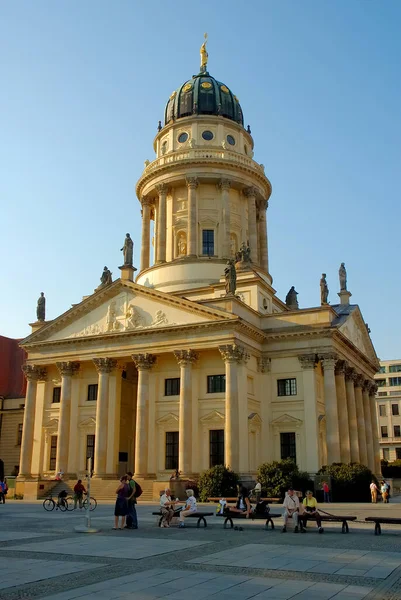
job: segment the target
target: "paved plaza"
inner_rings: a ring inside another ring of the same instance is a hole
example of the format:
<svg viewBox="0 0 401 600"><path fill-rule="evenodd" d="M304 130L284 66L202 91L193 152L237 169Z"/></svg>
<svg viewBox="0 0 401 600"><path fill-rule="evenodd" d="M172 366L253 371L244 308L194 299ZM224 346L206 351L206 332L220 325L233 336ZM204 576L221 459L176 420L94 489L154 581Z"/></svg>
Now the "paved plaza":
<svg viewBox="0 0 401 600"><path fill-rule="evenodd" d="M383 526L383 536L373 536L373 525L363 523L364 516L372 515L399 516L400 504L380 505L331 505L330 510L336 513L357 515L359 522L350 524L350 534L341 534L340 524L325 524L325 533L321 535L309 524L307 534L282 533L279 521L274 531L265 531L262 522L242 522L243 532L223 528L223 520L211 517L207 529L197 529L193 520L184 530L156 528L156 518L151 515L154 505L140 505L138 509L140 528L136 531L113 531L113 504L102 504L92 515L92 525L100 531L93 534L75 533L75 527L84 524L84 516L78 512L44 512L41 503L28 504L16 501L0 505L0 522L2 545L0 560L0 598L8 600L46 598L50 600L104 600L118 598L141 600L168 598L176 600L196 600L204 598L242 600L250 598L260 599L359 600L401 600L401 527Z"/></svg>

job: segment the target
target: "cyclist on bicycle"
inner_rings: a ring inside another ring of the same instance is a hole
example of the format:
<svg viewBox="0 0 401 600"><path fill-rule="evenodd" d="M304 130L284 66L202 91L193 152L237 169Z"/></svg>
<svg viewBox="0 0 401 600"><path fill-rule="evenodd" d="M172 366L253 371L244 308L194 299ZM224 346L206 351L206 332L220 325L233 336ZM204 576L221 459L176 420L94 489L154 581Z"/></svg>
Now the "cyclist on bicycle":
<svg viewBox="0 0 401 600"><path fill-rule="evenodd" d="M87 492L83 484L81 479L79 479L77 483L74 487L74 509L78 508L77 507L77 503L79 502L79 508L82 509L83 495L87 493Z"/></svg>
<svg viewBox="0 0 401 600"><path fill-rule="evenodd" d="M67 494L66 490L62 490L58 495L58 504L63 506L66 504L66 500L65 500L68 494Z"/></svg>

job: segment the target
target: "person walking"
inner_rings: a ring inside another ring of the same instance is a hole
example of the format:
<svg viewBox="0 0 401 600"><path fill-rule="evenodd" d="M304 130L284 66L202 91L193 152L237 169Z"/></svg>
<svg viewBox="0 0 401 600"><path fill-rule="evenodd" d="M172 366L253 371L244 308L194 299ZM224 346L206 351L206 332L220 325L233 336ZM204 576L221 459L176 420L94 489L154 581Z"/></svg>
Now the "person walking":
<svg viewBox="0 0 401 600"><path fill-rule="evenodd" d="M166 488L164 494L161 496L160 501L161 513L163 518L160 527L165 528L170 528L170 523L174 515L174 509L175 503L171 497L171 492L169 488Z"/></svg>
<svg viewBox="0 0 401 600"><path fill-rule="evenodd" d="M330 503L330 490L327 482L325 481L324 480L322 486L324 497L324 502L326 503Z"/></svg>
<svg viewBox="0 0 401 600"><path fill-rule="evenodd" d="M136 494L136 483L133 477L132 472L127 472L127 481L129 486L128 507L128 511L125 528L130 529L138 529L138 524L136 508L136 504L137 502L135 494Z"/></svg>
<svg viewBox="0 0 401 600"><path fill-rule="evenodd" d="M129 495L129 487L128 482L127 475L126 475L122 477L121 476L119 485L116 490L117 497L116 501L114 514L115 520L113 529L115 530L124 528L126 518L128 511L128 504L127 500ZM121 517L121 525L119 528L119 517Z"/></svg>
<svg viewBox="0 0 401 600"><path fill-rule="evenodd" d="M378 488L375 482L374 483L373 479L370 485L371 499L372 503L377 503L377 500Z"/></svg>
<svg viewBox="0 0 401 600"><path fill-rule="evenodd" d="M259 503L261 498L262 488L261 483L258 481L257 480L254 490L253 488L253 493L255 497L256 501L256 503Z"/></svg>
<svg viewBox="0 0 401 600"><path fill-rule="evenodd" d="M87 493L81 479L79 479L75 485L74 488L74 511L77 507L78 502L79 504L79 508L82 509L83 495Z"/></svg>
<svg viewBox="0 0 401 600"><path fill-rule="evenodd" d="M4 481L5 480L0 480L0 502L2 501L3 504L5 504L6 489L6 485Z"/></svg>
<svg viewBox="0 0 401 600"><path fill-rule="evenodd" d="M289 488L284 500L283 505L284 510L283 517L284 523L282 531L284 534L287 530L288 519L291 518L294 520L295 525L294 529L294 533L298 533L299 529L298 530L299 515L300 505L298 497L294 493L293 488Z"/></svg>
<svg viewBox="0 0 401 600"><path fill-rule="evenodd" d="M186 516L197 511L197 505L193 490L189 488L186 492L187 496L187 500L185 505L183 509L179 515L179 527L181 528L185 527L184 521Z"/></svg>
<svg viewBox="0 0 401 600"><path fill-rule="evenodd" d="M388 489L389 487L387 483L383 480L381 483L381 487L380 489L383 501L383 503L389 503L389 496Z"/></svg>

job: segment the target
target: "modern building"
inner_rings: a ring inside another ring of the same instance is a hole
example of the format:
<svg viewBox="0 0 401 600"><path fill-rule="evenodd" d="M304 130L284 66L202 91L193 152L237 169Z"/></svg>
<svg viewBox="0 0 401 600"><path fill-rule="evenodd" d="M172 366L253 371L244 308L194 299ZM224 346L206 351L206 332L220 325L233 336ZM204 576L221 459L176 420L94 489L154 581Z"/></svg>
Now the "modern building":
<svg viewBox="0 0 401 600"><path fill-rule="evenodd" d="M339 303L328 304L323 292L321 306L299 309L295 294L287 304L277 296L269 269L266 213L272 189L263 165L254 160L254 142L236 94L208 73L206 49L203 45L201 71L176 89L167 101L164 120L154 140L155 160L147 162L135 189L142 212L142 236L140 269L135 281L128 237L120 278L110 283L107 273L96 291L53 321L32 323L32 332L21 344L29 355L24 370L28 382L19 485L27 497L35 496L44 482L60 470L68 480L84 473L88 456L94 456L94 486L104 490L108 480L130 467L145 490L144 497L154 497L176 468L189 478L214 465L224 463L245 477L253 477L261 462L290 457L313 475L324 463L360 461L379 473L380 466L375 405L375 374L380 366L359 306L351 303L343 276Z"/></svg>
<svg viewBox="0 0 401 600"><path fill-rule="evenodd" d="M380 370L375 376L375 380L378 387L376 402L379 438L381 451L381 459L388 461L401 460L401 360L394 360L380 361Z"/></svg>

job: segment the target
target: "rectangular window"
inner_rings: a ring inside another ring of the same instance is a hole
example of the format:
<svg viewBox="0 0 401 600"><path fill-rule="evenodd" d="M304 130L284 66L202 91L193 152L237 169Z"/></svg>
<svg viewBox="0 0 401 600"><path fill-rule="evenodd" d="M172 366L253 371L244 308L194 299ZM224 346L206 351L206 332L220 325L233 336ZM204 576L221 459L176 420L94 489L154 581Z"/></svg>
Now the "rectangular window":
<svg viewBox="0 0 401 600"><path fill-rule="evenodd" d="M381 426L381 437L384 438L388 438L388 430L387 426Z"/></svg>
<svg viewBox="0 0 401 600"><path fill-rule="evenodd" d="M397 448L395 449L396 451L396 458L397 460L401 460L401 448Z"/></svg>
<svg viewBox="0 0 401 600"><path fill-rule="evenodd" d="M389 372L392 373L396 373L401 372L401 364L396 364L398 365L391 365L389 368Z"/></svg>
<svg viewBox="0 0 401 600"><path fill-rule="evenodd" d="M88 387L88 393L87 400L90 401L95 401L97 400L98 388L98 384L89 384Z"/></svg>
<svg viewBox="0 0 401 600"><path fill-rule="evenodd" d="M23 425L21 422L19 425L18 423L17 438L17 445L20 446L21 446L22 441L22 437Z"/></svg>
<svg viewBox="0 0 401 600"><path fill-rule="evenodd" d="M202 233L202 253L203 255L212 256L214 255L214 230L203 230Z"/></svg>
<svg viewBox="0 0 401 600"><path fill-rule="evenodd" d="M277 392L278 396L290 396L297 395L297 391L296 378L291 378L287 379L277 379Z"/></svg>
<svg viewBox="0 0 401 600"><path fill-rule="evenodd" d="M218 465L224 465L224 430L210 430L209 434L210 448L210 467Z"/></svg>
<svg viewBox="0 0 401 600"><path fill-rule="evenodd" d="M400 437L401 435L401 426L399 425L394 425L394 437Z"/></svg>
<svg viewBox="0 0 401 600"><path fill-rule="evenodd" d="M397 404L392 404L392 415L394 416L398 416L399 414L399 405Z"/></svg>
<svg viewBox="0 0 401 600"><path fill-rule="evenodd" d="M387 396L387 392L378 392L378 396L380 397Z"/></svg>
<svg viewBox="0 0 401 600"><path fill-rule="evenodd" d="M61 387L54 387L53 390L52 399L52 403L60 403L61 399Z"/></svg>
<svg viewBox="0 0 401 600"><path fill-rule="evenodd" d="M389 448L383 448L383 460L384 460L388 461L389 459Z"/></svg>
<svg viewBox="0 0 401 600"><path fill-rule="evenodd" d="M377 372L382 373L386 373L386 366L380 366L379 371ZM390 368L391 370L391 367Z"/></svg>
<svg viewBox="0 0 401 600"><path fill-rule="evenodd" d="M50 445L50 455L49 466L49 470L55 470L56 466L57 448L57 436L51 436Z"/></svg>
<svg viewBox="0 0 401 600"><path fill-rule="evenodd" d="M165 396L176 396L180 394L180 378L167 378L169 379L165 379Z"/></svg>
<svg viewBox="0 0 401 600"><path fill-rule="evenodd" d="M174 470L178 468L178 463L179 441L179 432L166 432L166 437L165 460L165 470Z"/></svg>
<svg viewBox="0 0 401 600"><path fill-rule="evenodd" d="M87 435L86 452L86 460L87 462L90 457L92 460L92 470L93 468L94 455L95 443L95 435L91 434L93 435Z"/></svg>
<svg viewBox="0 0 401 600"><path fill-rule="evenodd" d="M401 392L398 390L394 391L390 391L388 395L393 396L400 396L401 394Z"/></svg>
<svg viewBox="0 0 401 600"><path fill-rule="evenodd" d="M286 433L280 433L281 457L283 459L289 458L296 462L296 436L294 432L288 432L290 433L284 432Z"/></svg>
<svg viewBox="0 0 401 600"><path fill-rule="evenodd" d="M392 386L401 386L401 377L391 377L393 378L389 378L389 385Z"/></svg>
<svg viewBox="0 0 401 600"><path fill-rule="evenodd" d="M386 405L379 405L379 411L380 417L385 417L386 415Z"/></svg>
<svg viewBox="0 0 401 600"><path fill-rule="evenodd" d="M382 387L386 386L386 379L376 379L375 381L378 386L378 387Z"/></svg>
<svg viewBox="0 0 401 600"><path fill-rule="evenodd" d="M226 389L225 373L220 375L213 375L207 376L207 393L224 393Z"/></svg>

